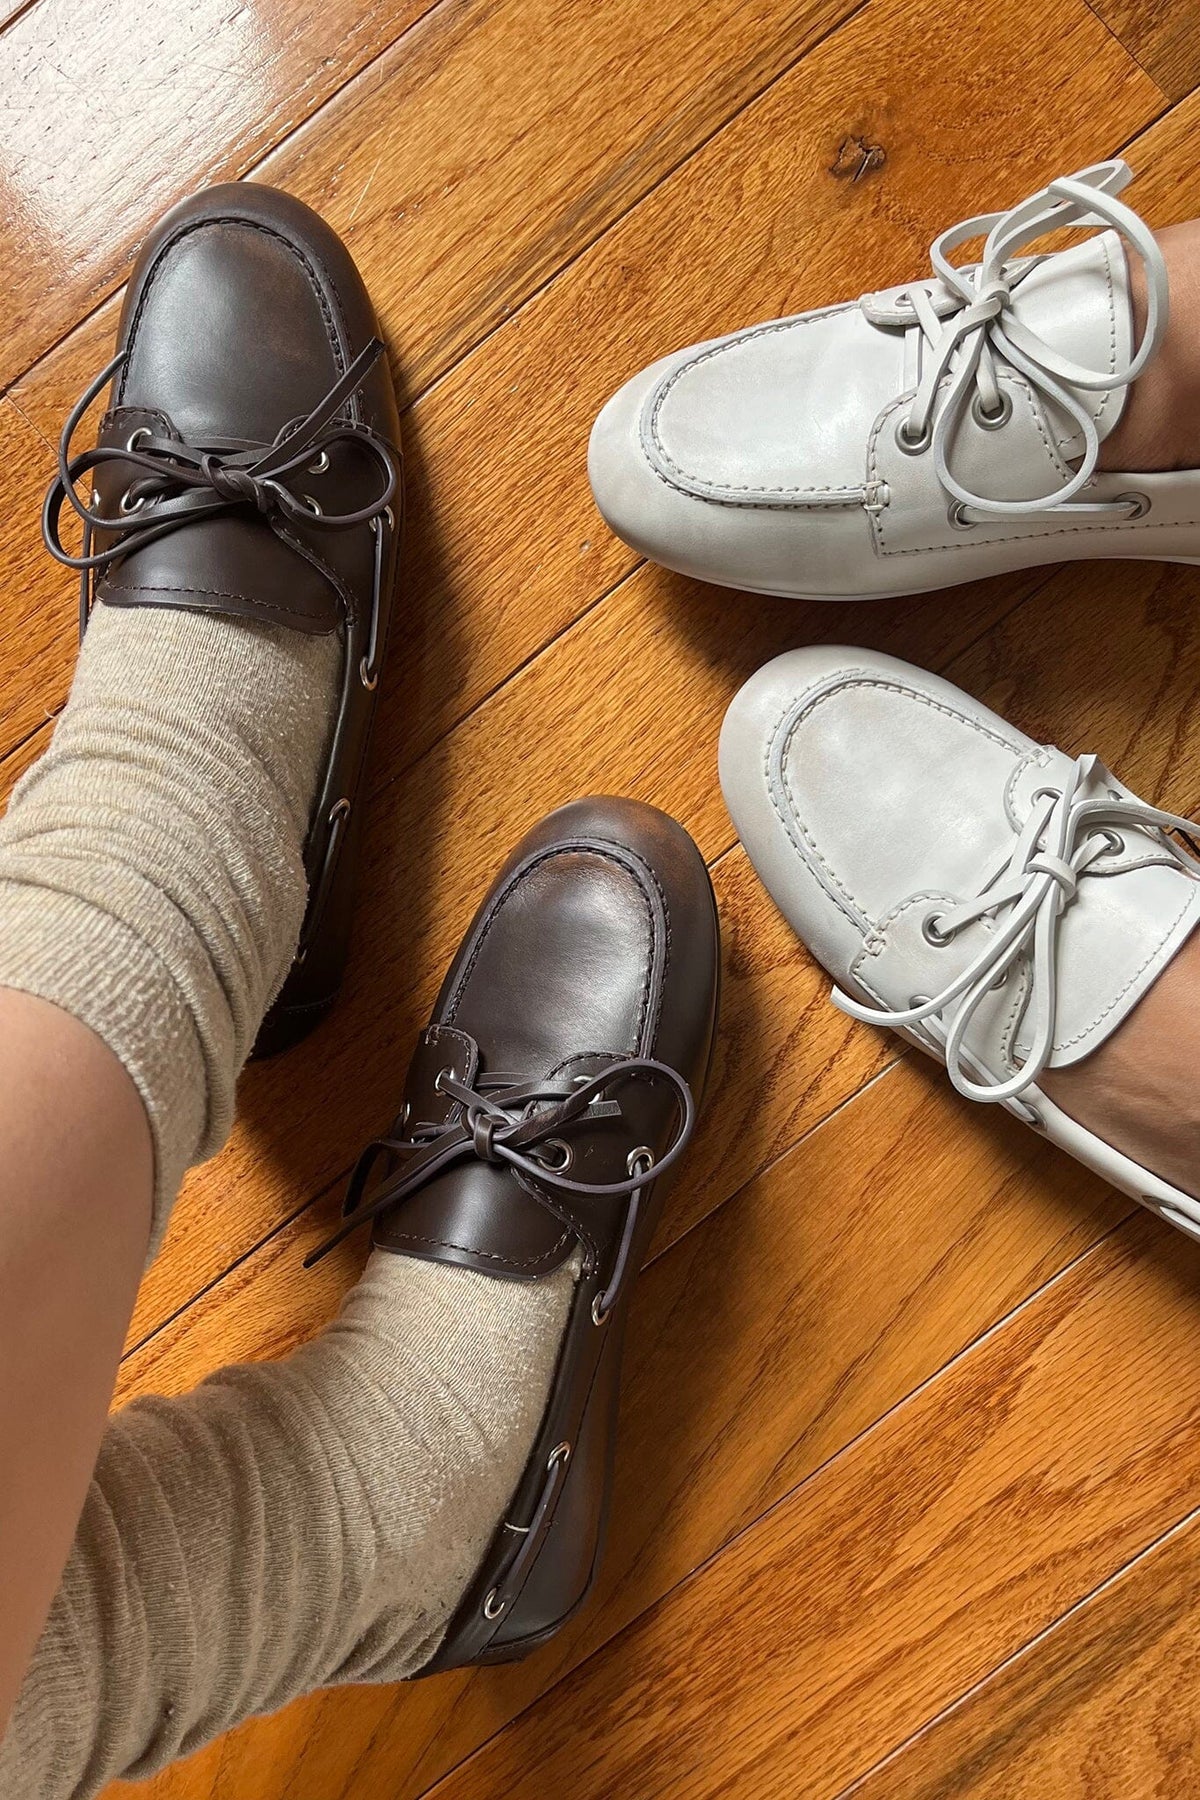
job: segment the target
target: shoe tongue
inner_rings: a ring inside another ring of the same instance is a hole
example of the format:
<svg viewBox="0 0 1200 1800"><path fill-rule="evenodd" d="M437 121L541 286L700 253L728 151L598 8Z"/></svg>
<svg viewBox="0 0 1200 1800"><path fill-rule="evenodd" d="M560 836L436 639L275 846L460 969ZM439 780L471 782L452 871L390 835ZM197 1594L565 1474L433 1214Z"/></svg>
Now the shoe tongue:
<svg viewBox="0 0 1200 1800"><path fill-rule="evenodd" d="M1133 320L1127 261L1119 235L1109 229L1083 243L1041 259L1014 287L1009 309L1017 321L1059 357L1096 373L1127 366L1133 351ZM1122 414L1127 388L1121 384L1105 390L1074 388L1071 392L1091 412L1101 441L1109 435ZM1082 432L1069 414L1041 392L1038 397L1062 453L1068 457L1082 455L1085 446Z"/></svg>

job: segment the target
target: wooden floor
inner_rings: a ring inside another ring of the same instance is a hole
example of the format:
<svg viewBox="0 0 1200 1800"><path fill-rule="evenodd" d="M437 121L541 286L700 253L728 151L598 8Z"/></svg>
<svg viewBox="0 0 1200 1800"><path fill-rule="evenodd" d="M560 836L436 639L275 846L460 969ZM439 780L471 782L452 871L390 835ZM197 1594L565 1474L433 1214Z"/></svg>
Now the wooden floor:
<svg viewBox="0 0 1200 1800"><path fill-rule="evenodd" d="M709 1112L636 1298L612 1539L598 1600L557 1642L524 1666L316 1697L234 1734L153 1784L154 1800L834 1800L1177 1800L1200 1783L1200 1247L1155 1222L1005 1116L959 1101L936 1072L827 1006L827 984L772 911L734 837L715 783L716 730L732 690L762 660L798 642L844 639L886 648L945 673L1037 736L1101 753L1143 794L1184 813L1200 807L1200 573L1145 564L1043 571L905 602L828 608L725 594L643 565L601 525L584 479L585 436L596 409L624 376L677 344L920 273L936 230L1119 150L1143 173L1133 196L1154 223L1200 212L1200 6L1190 0L403 0L0 0L0 456L6 603L0 623L0 748L9 781L45 746L74 658L72 583L39 552L36 515L63 411L108 355L119 289L137 242L165 204L208 180L248 174L295 190L345 234L377 300L404 398L414 527L374 766L367 882L353 976L338 1016L298 1053L247 1075L234 1142L189 1182L138 1305L118 1395L185 1389L223 1360L277 1355L319 1328L356 1272L361 1242L304 1275L301 1256L327 1232L355 1150L391 1115L407 1050L492 868L542 811L585 791L632 792L679 816L709 858L725 923L727 997Z"/></svg>

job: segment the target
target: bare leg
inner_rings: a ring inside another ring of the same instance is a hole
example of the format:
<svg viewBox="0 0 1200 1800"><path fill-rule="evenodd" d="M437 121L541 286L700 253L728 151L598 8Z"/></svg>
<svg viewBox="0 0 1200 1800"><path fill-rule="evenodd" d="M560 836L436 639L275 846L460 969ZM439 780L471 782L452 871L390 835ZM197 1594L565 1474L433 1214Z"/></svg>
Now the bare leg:
<svg viewBox="0 0 1200 1800"><path fill-rule="evenodd" d="M103 1430L118 1360L148 1242L153 1180L152 1144L144 1108L129 1075L97 1036L71 1016L41 999L0 989L0 1136L4 1164L0 1232L0 1545L21 1547L0 1559L0 1729L16 1697L24 1668L44 1620L71 1542Z"/></svg>
<svg viewBox="0 0 1200 1800"><path fill-rule="evenodd" d="M1120 421L1101 447L1100 467L1130 472L1200 468L1200 220L1192 220L1167 228L1156 235L1167 265L1170 290L1170 316L1167 331L1157 353L1131 389ZM1136 334L1141 335L1146 319L1145 277L1139 262L1130 267Z"/></svg>
<svg viewBox="0 0 1200 1800"><path fill-rule="evenodd" d="M1081 1064L1045 1075L1039 1084L1067 1114L1187 1193L1200 1196L1200 1097L1195 1076L1200 1061L1200 935L1188 942L1113 1036ZM1157 235L1169 268L1171 319L1161 349L1132 389L1122 419L1102 447L1102 467L1129 471L1200 467L1200 219L1165 229ZM1132 272L1136 328L1140 333L1145 319L1145 290L1140 265Z"/></svg>

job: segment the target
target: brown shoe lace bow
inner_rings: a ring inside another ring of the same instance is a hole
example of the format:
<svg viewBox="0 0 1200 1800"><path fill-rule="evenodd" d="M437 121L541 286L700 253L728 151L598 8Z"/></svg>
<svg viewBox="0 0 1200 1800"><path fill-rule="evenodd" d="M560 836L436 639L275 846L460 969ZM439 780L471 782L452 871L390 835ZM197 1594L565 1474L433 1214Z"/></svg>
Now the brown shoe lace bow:
<svg viewBox="0 0 1200 1800"><path fill-rule="evenodd" d="M343 530L374 521L386 514L398 486L398 450L370 427L341 415L343 405L361 386L385 347L374 338L306 418L288 423L270 445L240 439L215 439L200 447L139 427L124 446L99 447L71 457L71 440L89 406L122 368L127 354L121 351L89 386L67 418L58 446L58 473L50 483L43 508L42 529L47 548L58 561L81 572L80 629L85 629L90 608L92 576L121 558L181 527L240 508L254 507L281 539L296 547L286 528L290 524L321 530ZM306 496L292 491L290 480L339 443L358 443L373 458L382 479L379 491L366 505L350 513L318 512ZM116 518L96 513L78 497L77 484L101 464L116 460L143 472L124 491ZM63 546L60 523L67 503L83 522L83 550L73 555ZM100 550L92 548L97 532L111 540Z"/></svg>
<svg viewBox="0 0 1200 1800"><path fill-rule="evenodd" d="M347 1223L304 1260L309 1268L359 1227L400 1202L451 1165L472 1155L492 1164L504 1164L555 1194L593 1198L628 1197L630 1202L619 1249L607 1287L596 1303L602 1315L611 1310L623 1280L636 1226L642 1190L678 1160L692 1135L696 1109L688 1082L668 1065L645 1056L618 1060L588 1079L552 1078L519 1086L503 1076L479 1077L474 1088L444 1070L437 1078L438 1090L458 1103L459 1116L440 1125L416 1124L407 1138L381 1138L366 1146L350 1178L342 1211ZM645 1146L630 1152L627 1177L609 1184L572 1180L567 1173L573 1159L565 1134L581 1120L620 1115L620 1105L605 1096L624 1082L639 1079L666 1083L674 1093L680 1119L670 1147L657 1160ZM381 1158L395 1165L365 1201L366 1187Z"/></svg>

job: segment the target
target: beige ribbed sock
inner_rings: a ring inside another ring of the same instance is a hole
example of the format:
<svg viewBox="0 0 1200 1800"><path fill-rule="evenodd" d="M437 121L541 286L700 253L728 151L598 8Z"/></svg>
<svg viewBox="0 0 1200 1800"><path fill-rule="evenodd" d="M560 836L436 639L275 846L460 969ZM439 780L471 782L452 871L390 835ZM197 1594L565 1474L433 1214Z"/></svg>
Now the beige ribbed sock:
<svg viewBox="0 0 1200 1800"><path fill-rule="evenodd" d="M96 608L81 649L72 691L47 752L19 783L0 827L0 982L62 1006L102 1037L130 1073L147 1108L157 1157L153 1247L157 1247L184 1170L219 1149L231 1127L235 1084L265 1011L289 971L307 899L302 858L313 798L332 723L340 662L340 641L200 613Z"/></svg>
<svg viewBox="0 0 1200 1800"><path fill-rule="evenodd" d="M226 1369L184 1399L138 1401L109 1425L67 1570L0 1751L1 1800L83 1800L120 1774L146 1774L248 1715L328 1682L398 1679L422 1665L436 1645L514 1491L545 1407L576 1270L531 1285L377 1252L333 1327L284 1363ZM96 1031L128 1069L147 1107L156 1151L155 1244L161 1236L183 1169L219 1148L230 1128L236 1077L293 956L305 904L302 845L334 706L338 643L200 614L100 609L90 623L71 696L46 756L20 783L0 830L0 982L57 1003Z"/></svg>
<svg viewBox="0 0 1200 1800"><path fill-rule="evenodd" d="M534 1285L376 1251L333 1326L285 1362L226 1368L184 1399L137 1401L115 1419L106 1435L75 1546L0 1755L0 1794L7 1800L86 1800L117 1776L147 1776L247 1717L325 1684L403 1679L428 1660L481 1558L521 1474L542 1414L576 1272L571 1266Z"/></svg>

